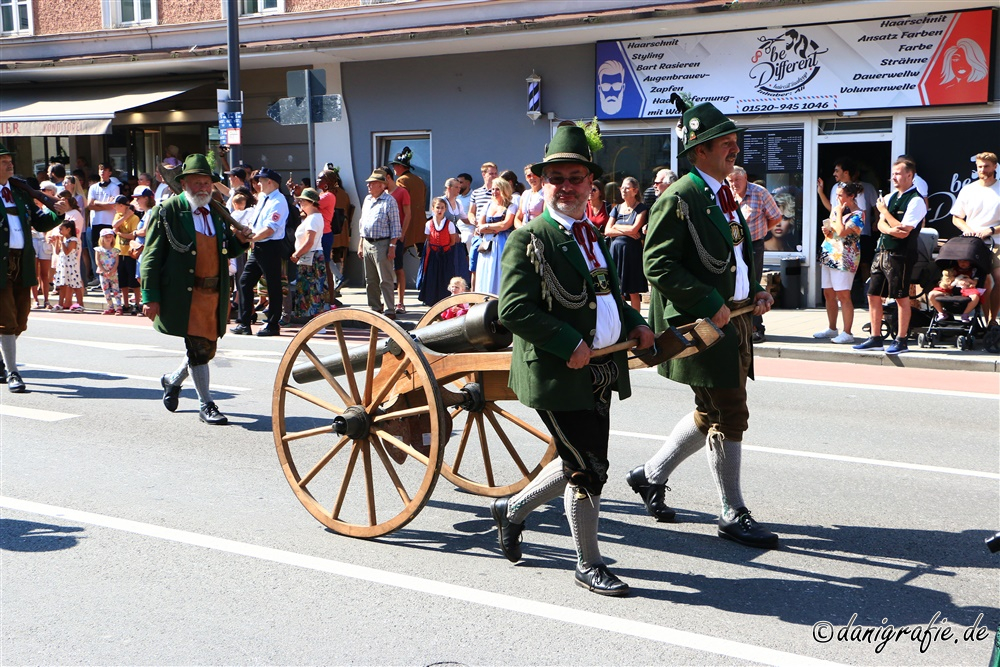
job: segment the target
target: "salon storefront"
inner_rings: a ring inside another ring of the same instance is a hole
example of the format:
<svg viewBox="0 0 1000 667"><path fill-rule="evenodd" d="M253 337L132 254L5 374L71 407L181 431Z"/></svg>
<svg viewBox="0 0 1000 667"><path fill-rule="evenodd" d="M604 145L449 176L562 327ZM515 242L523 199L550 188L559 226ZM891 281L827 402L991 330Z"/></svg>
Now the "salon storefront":
<svg viewBox="0 0 1000 667"><path fill-rule="evenodd" d="M645 185L657 163L669 165L680 175L690 170L686 160L677 158L679 140L673 133L678 113L670 97L681 92L696 102L709 101L749 129L742 138L740 164L775 197L784 218L765 242L768 269L798 261L802 271L800 306L815 306L820 300L815 250L819 243L819 223L827 214L817 195L817 179L828 193L835 160L847 156L861 166L861 178L888 195L891 191L888 175L894 157L906 153L917 161L919 174L929 183L930 213L925 224L947 238L955 234L949 211L957 191L975 176L974 154L1000 148L1000 107L996 100L997 58L995 46L997 10L978 10L838 23L810 24L728 32L597 42L595 64L595 107L607 144L616 147L616 156L635 152L623 147L656 143L657 153L646 152L642 160L613 160L608 166L614 178L641 173Z"/></svg>

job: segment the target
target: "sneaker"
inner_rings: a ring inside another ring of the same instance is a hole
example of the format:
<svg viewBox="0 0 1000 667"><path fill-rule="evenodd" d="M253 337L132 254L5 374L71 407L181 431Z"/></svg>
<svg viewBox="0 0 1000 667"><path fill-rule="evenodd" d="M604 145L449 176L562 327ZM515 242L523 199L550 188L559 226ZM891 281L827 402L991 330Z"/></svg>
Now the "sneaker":
<svg viewBox="0 0 1000 667"><path fill-rule="evenodd" d="M759 330L755 330L751 336L751 341L755 344L759 344L765 342L765 337L764 332Z"/></svg>
<svg viewBox="0 0 1000 667"><path fill-rule="evenodd" d="M883 338L880 336L871 336L861 343L852 346L853 349L858 350L883 350Z"/></svg>
<svg viewBox="0 0 1000 667"><path fill-rule="evenodd" d="M885 355L896 355L908 351L908 348L906 340L902 338L896 338L885 351Z"/></svg>
<svg viewBox="0 0 1000 667"><path fill-rule="evenodd" d="M116 311L112 308L108 308L104 310L102 314L105 315L114 315Z"/></svg>
<svg viewBox="0 0 1000 667"><path fill-rule="evenodd" d="M846 332L842 332L831 340L832 343L837 344L853 344L855 339L853 335Z"/></svg>
<svg viewBox="0 0 1000 667"><path fill-rule="evenodd" d="M952 317L949 313L943 312L939 312L935 317L935 322L944 322L952 319Z"/></svg>
<svg viewBox="0 0 1000 667"><path fill-rule="evenodd" d="M820 339L830 339L836 337L838 334L838 330L834 328L829 328L827 329L813 334L813 338Z"/></svg>
<svg viewBox="0 0 1000 667"><path fill-rule="evenodd" d="M962 322L967 324L971 322L972 317L971 313L969 313L961 315L961 320Z"/></svg>

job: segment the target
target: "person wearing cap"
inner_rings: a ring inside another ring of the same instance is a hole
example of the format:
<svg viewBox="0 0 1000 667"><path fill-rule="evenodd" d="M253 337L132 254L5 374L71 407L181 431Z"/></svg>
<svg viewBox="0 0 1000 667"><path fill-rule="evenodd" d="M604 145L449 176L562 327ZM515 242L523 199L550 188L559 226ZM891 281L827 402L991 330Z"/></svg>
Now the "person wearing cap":
<svg viewBox="0 0 1000 667"><path fill-rule="evenodd" d="M746 381L753 376L752 316L768 312L774 301L755 279L752 235L726 181L739 152L738 137L743 131L708 102L689 107L683 100L677 105L684 109L678 129L684 149L678 154L686 156L694 168L659 196L651 212L644 252L644 270L651 287L649 318L656 332L702 319L709 319L725 333L723 338L705 352L659 365L659 374L691 387L695 397L695 410L681 418L662 447L651 459L627 474L627 483L642 499L649 514L662 523L674 521L676 513L663 502L667 478L684 459L707 445L709 465L723 504L717 535L752 547L775 548L779 538L755 521L743 501L740 483L741 447L749 416L746 397Z"/></svg>
<svg viewBox="0 0 1000 667"><path fill-rule="evenodd" d="M228 421L211 397L209 363L216 354L218 339L225 334L229 311L229 282L228 259L245 252L246 242L234 236L227 224L210 209L215 176L203 154L191 154L185 159L179 178L183 191L154 209L148 225L141 269L143 314L154 321L154 328L164 334L183 337L187 355L178 369L161 377L164 406L173 413L178 407L182 382L191 375L200 402L199 419L210 425L225 425Z"/></svg>
<svg viewBox="0 0 1000 667"><path fill-rule="evenodd" d="M131 206L131 199L124 195L119 195L115 201L115 217L112 228L116 235L115 247L119 252L119 260L117 268L119 285L122 292L123 304L123 310L125 314L139 315L141 311L141 297L137 275L137 266L136 261L129 253L130 243L137 238L135 233L141 221ZM135 297L130 307L130 294Z"/></svg>
<svg viewBox="0 0 1000 667"><path fill-rule="evenodd" d="M328 309L327 296L327 274L322 247L324 219L319 207L321 196L315 188L304 188L296 198L304 217L295 232L295 248L290 258L291 262L297 264L297 278L294 285L290 287L292 294L291 316L293 321L304 322L320 314Z"/></svg>
<svg viewBox="0 0 1000 667"><path fill-rule="evenodd" d="M607 569L598 547L598 523L602 490L607 480L611 391L623 399L631 395L625 350L593 358L592 350L637 338L640 348L652 348L655 339L641 314L624 303L610 251L585 214L593 180L603 172L593 161L584 131L575 125L558 127L542 162L531 165L531 171L542 178L545 206L543 213L510 234L503 252L499 304L499 320L515 337L508 384L522 404L537 411L554 440L559 457L547 465L518 495L493 501L491 508L502 553L513 563L521 559L520 538L529 512L562 495L577 554L575 583L601 595L626 596L630 588Z"/></svg>
<svg viewBox="0 0 1000 667"><path fill-rule="evenodd" d="M236 167L224 173L229 179L229 185L228 192L223 194L228 194L227 202L227 208L233 211L232 199L237 189L247 185L247 171L242 167Z"/></svg>
<svg viewBox="0 0 1000 667"><path fill-rule="evenodd" d="M396 243L402 236L399 208L394 198L386 192L388 181L386 173L380 169L375 169L366 181L368 193L363 203L359 225L361 240L358 247L358 257L364 261L364 268L368 305L374 312L383 312L386 317L395 320L396 314L393 305L393 284Z"/></svg>
<svg viewBox="0 0 1000 667"><path fill-rule="evenodd" d="M261 190L254 210L243 219L253 230L252 250L239 278L240 306L236 326L230 329L233 334L248 335L252 334L250 326L254 306L253 291L262 275L265 279L270 295L265 313L266 317L265 324L257 331L258 336L280 336L280 320L282 309L281 287L282 283L282 244L277 242L285 238L285 227L289 212L287 200L280 190L280 175L266 166L259 171L256 178Z"/></svg>
<svg viewBox="0 0 1000 667"><path fill-rule="evenodd" d="M393 265L398 297L394 310L395 314L405 314L405 300L406 280L404 266L404 258L406 247L403 240L408 234L408 229L413 217L412 213L415 209L411 205L411 199L408 191L396 184L392 166L383 166L378 168L386 177L386 191L397 203L399 213L401 234L395 245L395 251L393 261Z"/></svg>
<svg viewBox="0 0 1000 667"><path fill-rule="evenodd" d="M427 187L425 181L412 171L413 151L406 145L389 164L395 175L396 184L408 192L410 200L410 213L409 218L403 229L402 245L404 250L415 246L418 257L422 250L426 239L425 224L428 218L426 209L427 203ZM397 251L397 278L401 298L405 291L405 274L401 266L402 252ZM403 303L402 297L399 305Z"/></svg>
<svg viewBox="0 0 1000 667"><path fill-rule="evenodd" d="M27 327L28 316L31 309L31 287L37 285L34 248L32 242L31 231L47 232L61 223L69 205L63 200L56 202L51 210L43 211L36 205L32 196L13 186L11 179L14 174L13 154L0 143L0 245L0 383L6 383L11 393L23 393L27 388L18 370L16 358L16 339Z"/></svg>

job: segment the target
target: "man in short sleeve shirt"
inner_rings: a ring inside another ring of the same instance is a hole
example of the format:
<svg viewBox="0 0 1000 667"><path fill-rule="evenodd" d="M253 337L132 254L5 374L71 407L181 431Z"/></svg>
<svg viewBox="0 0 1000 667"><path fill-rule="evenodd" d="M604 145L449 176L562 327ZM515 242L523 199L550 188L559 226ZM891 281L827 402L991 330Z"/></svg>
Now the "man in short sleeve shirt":
<svg viewBox="0 0 1000 667"><path fill-rule="evenodd" d="M951 210L954 225L966 236L974 235L984 240L992 238L992 247L993 257L991 273L993 283L987 306L987 322L992 323L1000 314L1000 182L996 178L997 162L997 154L990 152L984 152L976 155L976 167L978 179L962 188Z"/></svg>

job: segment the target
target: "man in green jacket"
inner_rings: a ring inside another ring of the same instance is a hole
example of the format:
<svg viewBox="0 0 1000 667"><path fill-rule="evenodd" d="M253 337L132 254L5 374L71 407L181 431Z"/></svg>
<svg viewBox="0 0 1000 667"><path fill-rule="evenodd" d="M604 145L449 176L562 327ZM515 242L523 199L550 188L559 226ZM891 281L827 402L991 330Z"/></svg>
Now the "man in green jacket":
<svg viewBox="0 0 1000 667"><path fill-rule="evenodd" d="M521 559L520 536L528 513L562 494L578 557L575 577L577 584L601 595L626 596L630 588L609 571L600 554L597 536L601 491L607 479L611 391L617 391L622 400L630 395L626 351L592 357L591 351L635 338L639 348L652 348L655 339L642 316L622 301L617 275L609 251L584 214L594 178L601 175L601 168L592 162L586 136L578 126L558 128L543 161L532 166L532 172L542 177L546 207L544 213L510 235L503 252L499 312L501 323L515 335L509 385L523 404L536 410L553 437L560 457L547 465L524 490L512 497L495 500L490 510L498 528L501 551L512 563Z"/></svg>
<svg viewBox="0 0 1000 667"><path fill-rule="evenodd" d="M187 157L179 177L184 192L154 208L148 225L140 272L144 315L154 320L154 328L162 333L183 337L187 352L185 360L177 370L161 378L164 405L171 412L176 411L182 383L191 373L200 402L199 419L209 425L223 425L229 423L212 399L209 387L209 361L215 357L218 338L224 335L229 316L229 279L228 260L242 254L248 245L233 235L226 223L209 209L214 183L217 179L204 155L192 154Z"/></svg>
<svg viewBox="0 0 1000 667"><path fill-rule="evenodd" d="M642 497L648 512L659 521L673 521L676 513L663 502L666 480L676 466L707 443L709 463L723 504L717 534L745 545L766 548L776 548L779 538L756 522L743 502L740 484L741 445L748 423L746 380L753 377L752 316L767 313L774 301L755 279L752 236L726 182L739 152L738 135L743 131L708 102L684 109L678 130L685 148L678 155L687 155L694 169L674 183L657 201L651 212L644 254L644 270L651 287L649 320L657 332L707 317L726 334L723 339L702 353L660 365L659 374L692 387L695 397L695 410L680 420L661 449L650 460L627 475L628 484Z"/></svg>
<svg viewBox="0 0 1000 667"><path fill-rule="evenodd" d="M35 205L31 196L14 187L10 179L14 174L13 154L0 143L0 236L0 353L0 382L7 383L10 393L23 393L26 387L19 373L16 360L16 339L26 328L31 305L30 288L37 284L34 253L31 230L45 232L51 230L61 222L68 207L64 199L53 205L54 211L42 211Z"/></svg>

